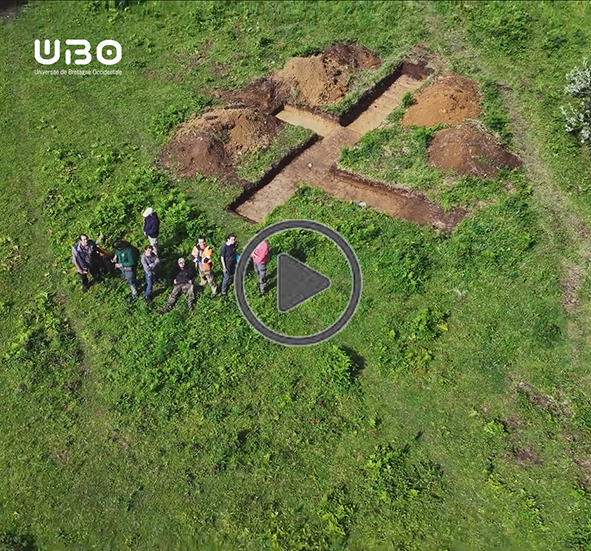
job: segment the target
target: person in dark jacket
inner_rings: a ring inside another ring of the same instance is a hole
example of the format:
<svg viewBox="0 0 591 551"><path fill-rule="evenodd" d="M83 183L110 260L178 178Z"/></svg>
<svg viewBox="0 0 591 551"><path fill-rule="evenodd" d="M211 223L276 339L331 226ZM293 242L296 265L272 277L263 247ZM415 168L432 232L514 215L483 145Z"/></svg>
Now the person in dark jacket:
<svg viewBox="0 0 591 551"><path fill-rule="evenodd" d="M159 257L156 254L152 245L148 245L145 249L141 257L141 263L144 271L146 282L146 287L144 297L146 301L150 301L152 297L151 293L153 284L156 277L156 269L160 261Z"/></svg>
<svg viewBox="0 0 591 551"><path fill-rule="evenodd" d="M237 262L236 241L236 236L233 234L229 234L226 239L226 243L220 248L220 256L223 272L222 287L221 292L224 297L227 293L229 285L233 282Z"/></svg>
<svg viewBox="0 0 591 551"><path fill-rule="evenodd" d="M195 275L193 267L189 265L187 265L184 258L178 258L178 266L172 274L174 286L173 290L169 298L161 312L163 314L171 310L181 294L187 293L188 301L188 307L191 311L195 299L193 282Z"/></svg>
<svg viewBox="0 0 591 551"><path fill-rule="evenodd" d="M154 253L158 254L159 250L158 243L158 239L160 226L160 222L158 216L150 206L143 212L144 222L144 227L143 231L145 236L148 237L150 245L153 246Z"/></svg>
<svg viewBox="0 0 591 551"><path fill-rule="evenodd" d="M90 239L84 234L79 237L77 242L72 247L72 261L80 278L82 285L83 292L87 291L89 287L88 272L92 274L94 281L101 282L100 259L97 249L97 245L95 241Z"/></svg>
<svg viewBox="0 0 591 551"><path fill-rule="evenodd" d="M123 240L120 240L114 243L115 254L112 260L117 268L119 268L126 279L130 287L132 300L136 299L138 295L135 274L139 253L139 251L128 242Z"/></svg>

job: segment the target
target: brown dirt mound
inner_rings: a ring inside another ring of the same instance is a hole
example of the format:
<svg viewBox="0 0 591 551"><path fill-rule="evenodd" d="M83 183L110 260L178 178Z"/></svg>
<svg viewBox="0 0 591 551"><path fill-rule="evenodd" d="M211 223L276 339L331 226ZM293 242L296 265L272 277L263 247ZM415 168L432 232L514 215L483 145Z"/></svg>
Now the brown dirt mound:
<svg viewBox="0 0 591 551"><path fill-rule="evenodd" d="M335 44L317 55L308 57L295 57L289 60L284 68L266 77L259 79L250 85L240 90L220 91L216 92L216 96L227 101L243 103L248 106L264 110L269 113L275 111L289 99L297 95L297 102L316 107L321 105L338 103L348 93L353 76L361 71L377 68L382 64L377 54L362 46L351 44Z"/></svg>
<svg viewBox="0 0 591 551"><path fill-rule="evenodd" d="M218 98L230 103L240 103L252 108L260 110L266 113L272 113L278 111L286 101L290 94L290 87L285 83L275 80L271 77L264 77L256 80L249 85L243 88L235 90L222 90L214 91L213 95Z"/></svg>
<svg viewBox="0 0 591 551"><path fill-rule="evenodd" d="M235 181L234 161L242 154L254 151L257 147L267 147L284 123L275 117L248 108L240 107L210 110L198 116L194 116L179 126L174 136L164 148L159 160L163 167L174 171L177 177L189 178L199 174L206 176L222 176Z"/></svg>
<svg viewBox="0 0 591 551"><path fill-rule="evenodd" d="M442 169L452 169L459 174L478 177L486 179L495 177L502 165L512 170L522 166L521 160L496 143L492 136L465 125L460 127L445 129L436 133L429 147L429 160L430 164Z"/></svg>
<svg viewBox="0 0 591 551"><path fill-rule="evenodd" d="M430 127L440 124L456 125L469 118L476 118L480 113L480 95L477 82L454 74L441 77L433 84L422 91L417 99L417 103L411 106L406 112L401 122L407 126L412 125Z"/></svg>

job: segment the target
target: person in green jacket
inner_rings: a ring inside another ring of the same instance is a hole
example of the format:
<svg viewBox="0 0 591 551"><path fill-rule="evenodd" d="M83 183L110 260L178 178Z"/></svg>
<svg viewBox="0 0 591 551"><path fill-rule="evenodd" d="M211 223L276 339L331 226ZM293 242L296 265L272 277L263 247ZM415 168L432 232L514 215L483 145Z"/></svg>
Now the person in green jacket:
<svg viewBox="0 0 591 551"><path fill-rule="evenodd" d="M120 240L114 243L115 254L112 260L115 264L115 267L120 269L120 270L126 279L130 287L132 293L131 298L133 300L137 299L138 294L135 276L136 267L139 255L139 251L128 242L123 240Z"/></svg>

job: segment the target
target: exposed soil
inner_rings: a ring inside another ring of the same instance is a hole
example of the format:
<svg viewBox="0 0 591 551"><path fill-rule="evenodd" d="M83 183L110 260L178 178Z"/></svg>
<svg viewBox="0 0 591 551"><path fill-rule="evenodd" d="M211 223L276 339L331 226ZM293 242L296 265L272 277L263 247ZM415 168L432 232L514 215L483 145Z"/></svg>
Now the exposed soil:
<svg viewBox="0 0 591 551"><path fill-rule="evenodd" d="M333 121L328 121L308 108L304 109L290 105L277 115L283 119L311 128L325 137L304 151L263 186L255 190L250 190L232 206L238 214L251 221L260 222L275 208L287 201L295 192L299 184L304 182L319 188L337 199L355 202L362 207L370 207L397 217L425 225L431 225L442 230L452 230L468 212L462 209L453 209L447 213L420 194L357 176L337 169L335 163L343 146L356 144L363 134L379 126L392 110L396 108L405 92L418 88L427 75L426 70L417 71L417 80L403 72L379 93L358 118L346 127L342 127Z"/></svg>
<svg viewBox="0 0 591 551"><path fill-rule="evenodd" d="M559 402L556 398L542 394L537 391L528 383L524 381L520 381L516 386L517 391L524 394L532 404L546 411L551 415L557 418L573 418L573 413L568 403L564 402Z"/></svg>
<svg viewBox="0 0 591 551"><path fill-rule="evenodd" d="M285 105L284 108L274 116L290 124L295 125L302 126L310 129L320 136L326 136L340 127L331 117L322 116L322 114L305 111L300 108L290 105Z"/></svg>
<svg viewBox="0 0 591 551"><path fill-rule="evenodd" d="M582 267L575 265L570 268L567 278L562 283L562 301L563 305L568 312L571 313L575 311L579 303L578 296L578 290L582 282L584 275Z"/></svg>
<svg viewBox="0 0 591 551"><path fill-rule="evenodd" d="M297 94L297 101L312 106L319 106L325 104L335 104L344 98L349 89L352 75L361 71L378 68L381 64L379 57L373 52L363 46L353 45L336 44L318 55L307 57L295 57L289 60L283 69L275 73L274 78L289 85L292 91Z"/></svg>
<svg viewBox="0 0 591 551"><path fill-rule="evenodd" d="M522 420L515 416L511 416L506 419L501 421L506 431L510 434L516 433L524 424Z"/></svg>
<svg viewBox="0 0 591 551"><path fill-rule="evenodd" d="M164 148L159 160L163 167L173 171L178 178L190 178L198 174L205 176L223 176L233 181L237 180L234 168L234 162L242 154L254 151L257 147L267 147L284 123L273 116L242 107L214 109L193 117L179 126L174 136Z"/></svg>
<svg viewBox="0 0 591 551"><path fill-rule="evenodd" d="M27 4L28 0L5 0L0 3L0 21L5 23L9 23L13 21L18 15L21 7Z"/></svg>
<svg viewBox="0 0 591 551"><path fill-rule="evenodd" d="M256 80L244 88L232 90L219 90L212 92L214 96L227 102L241 104L261 111L270 114L279 110L289 97L290 91L289 86L285 83L275 80L271 77L263 77Z"/></svg>
<svg viewBox="0 0 591 551"><path fill-rule="evenodd" d="M431 70L422 65L405 62L374 86L350 111L346 127L330 116L318 110L318 105L338 102L348 91L352 76L357 72L378 67L381 60L372 52L362 46L337 44L316 56L291 59L282 70L243 89L220 94L224 99L242 103L210 110L180 125L160 156L161 166L174 172L177 177L190 178L197 174L222 177L231 182L244 185L246 191L230 207L243 217L258 222L293 195L300 183L305 182L320 188L338 199L357 202L361 207L370 207L404 219L446 230L452 230L468 212L463 209L453 209L447 213L421 195L404 189L369 180L337 169L335 163L343 146L356 144L363 134L379 126L399 104L404 93L419 88ZM301 149L293 151L259 181L254 184L240 181L233 166L239 156L270 144L284 122L280 119L310 128L325 138L308 141ZM299 107L285 101L293 96L296 90L302 103Z"/></svg>
<svg viewBox="0 0 591 551"><path fill-rule="evenodd" d="M522 465L534 464L537 465L542 465L543 462L540 456L536 453L529 447L523 448L517 447L512 450L512 458L518 463Z"/></svg>
<svg viewBox="0 0 591 551"><path fill-rule="evenodd" d="M487 179L494 178L502 166L512 169L522 167L522 162L519 158L505 150L502 146L498 145L492 136L476 129L469 125L463 125L459 127L445 129L436 133L429 147L429 161L431 165L446 170L451 169L460 174Z"/></svg>
<svg viewBox="0 0 591 551"><path fill-rule="evenodd" d="M365 47L353 44L335 44L317 55L306 57L295 57L290 59L284 68L258 80L243 89L215 92L216 96L226 101L241 103L250 107L260 109L268 113L273 113L289 100L296 98L296 102L311 106L339 103L349 90L355 75L362 71L378 68L381 64L379 56Z"/></svg>
<svg viewBox="0 0 591 551"><path fill-rule="evenodd" d="M469 118L476 118L480 113L480 95L477 83L470 79L452 74L440 77L435 82L420 93L415 104L408 108L401 122L405 125L412 125L430 127L442 124L457 125Z"/></svg>
<svg viewBox="0 0 591 551"><path fill-rule="evenodd" d="M376 99L347 127L358 132L364 134L380 126L383 121L385 121L389 114L398 107L405 93L411 92L420 87L426 78L427 74L418 75L415 73L408 74L404 73L398 77L393 85L389 87Z"/></svg>

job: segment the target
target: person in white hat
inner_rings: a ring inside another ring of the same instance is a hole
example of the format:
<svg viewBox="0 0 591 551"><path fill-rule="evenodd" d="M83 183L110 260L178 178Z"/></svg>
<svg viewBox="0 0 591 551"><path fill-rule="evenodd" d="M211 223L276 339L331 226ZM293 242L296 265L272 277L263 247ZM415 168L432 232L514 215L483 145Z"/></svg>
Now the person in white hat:
<svg viewBox="0 0 591 551"><path fill-rule="evenodd" d="M143 212L144 222L144 234L149 240L150 245L152 246L155 253L159 254L158 239L160 223L159 219L157 215L151 207L149 207Z"/></svg>

